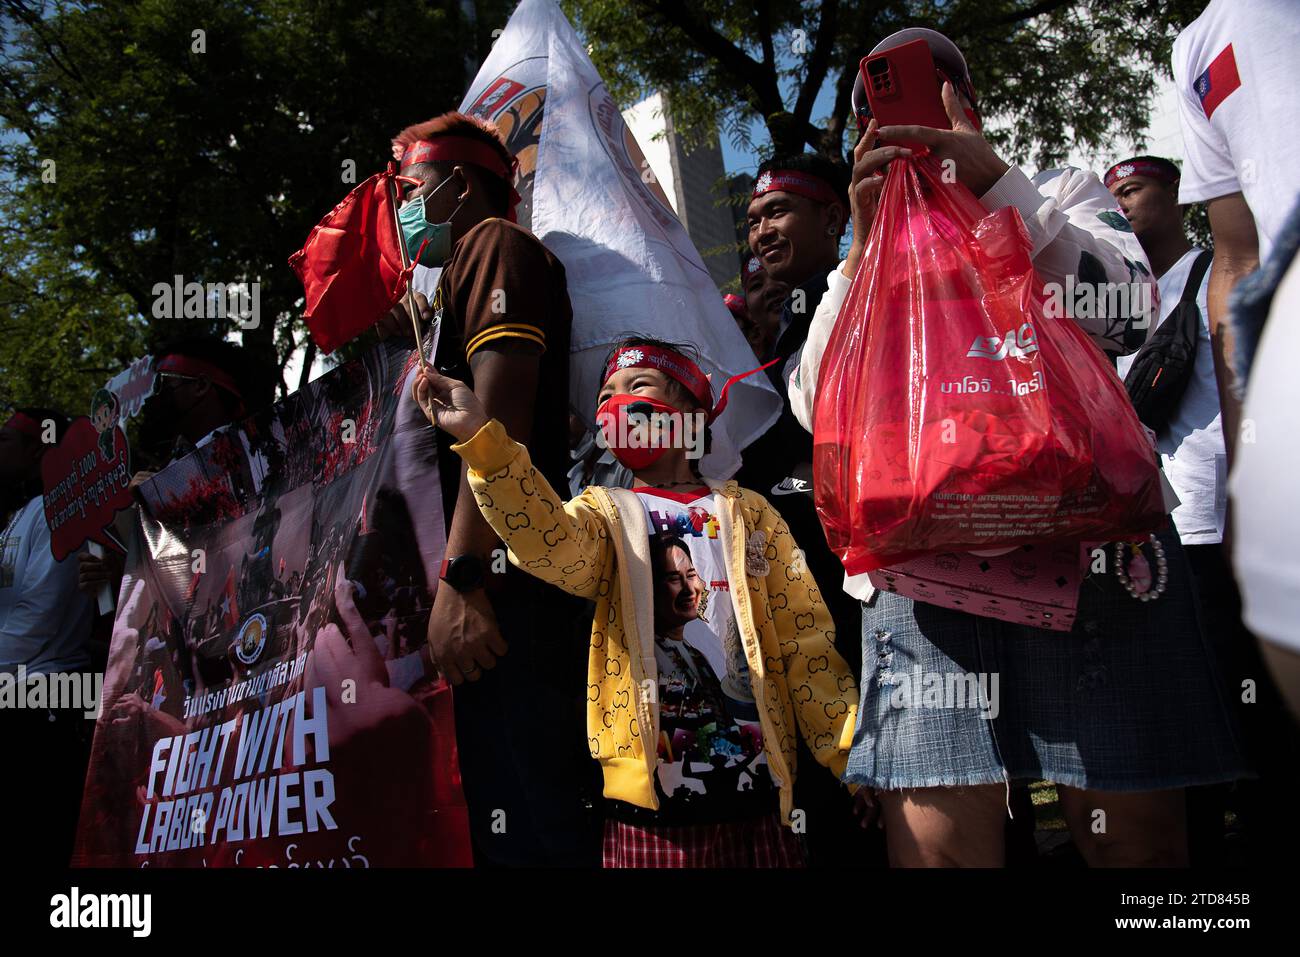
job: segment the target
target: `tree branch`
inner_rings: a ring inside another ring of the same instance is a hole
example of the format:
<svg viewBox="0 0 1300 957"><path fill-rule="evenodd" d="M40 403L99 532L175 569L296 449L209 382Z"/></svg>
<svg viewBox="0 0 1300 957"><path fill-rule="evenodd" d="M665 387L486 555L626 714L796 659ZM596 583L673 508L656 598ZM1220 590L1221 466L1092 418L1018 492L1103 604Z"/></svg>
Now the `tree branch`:
<svg viewBox="0 0 1300 957"><path fill-rule="evenodd" d="M79 84L84 84L83 76L70 59L65 63L53 48L57 46L66 58L67 50L57 38L49 39L43 29L46 23L38 12L30 10L19 0L5 0L4 4L35 36L51 61L59 70Z"/></svg>
<svg viewBox="0 0 1300 957"><path fill-rule="evenodd" d="M798 95L794 109L794 115L801 120L809 120L815 99L823 84L828 71L837 33L839 18L839 0L829 0L823 4L812 53L808 63L808 70Z"/></svg>
<svg viewBox="0 0 1300 957"><path fill-rule="evenodd" d="M843 158L843 138L848 116L852 109L852 91L859 72L859 62L865 54L865 47L855 47L850 53L849 59L836 82L836 93L832 115L827 124L827 128L823 136L820 151L836 158Z"/></svg>
<svg viewBox="0 0 1300 957"><path fill-rule="evenodd" d="M638 0L638 4L646 7L686 34L701 52L717 61L720 68L730 73L752 91L749 104L764 117L783 108L775 71L766 68L720 34L707 23L701 21L688 11L682 0Z"/></svg>
<svg viewBox="0 0 1300 957"><path fill-rule="evenodd" d="M770 5L769 0L760 0L756 5L756 14L760 43L763 53L763 68L774 75L776 68L773 38L770 15Z"/></svg>
<svg viewBox="0 0 1300 957"><path fill-rule="evenodd" d="M300 390L304 388L309 384L311 371L313 365L317 354L317 346L314 340L308 335L308 343L304 354L302 367L300 373L297 389Z"/></svg>
<svg viewBox="0 0 1300 957"><path fill-rule="evenodd" d="M1021 10L1010 13L989 22L990 26L998 26L1019 23L1064 7L1077 5L1078 0L1039 0L1041 1Z"/></svg>

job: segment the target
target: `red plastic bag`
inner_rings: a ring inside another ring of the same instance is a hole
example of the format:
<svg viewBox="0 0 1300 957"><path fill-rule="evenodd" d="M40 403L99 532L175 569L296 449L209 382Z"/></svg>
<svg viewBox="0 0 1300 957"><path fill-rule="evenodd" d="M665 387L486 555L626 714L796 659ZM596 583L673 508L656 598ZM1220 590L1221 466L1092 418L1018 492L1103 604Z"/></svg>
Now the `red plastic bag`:
<svg viewBox="0 0 1300 957"><path fill-rule="evenodd" d="M823 356L814 411L814 479L816 506L829 542L851 575L940 551L997 549L1069 539L1120 540L1141 536L1163 523L1165 512L1154 452L1108 359L1070 319L1045 317L1043 285L1031 266L1029 237L1014 207L989 213L963 185L942 182L940 164L930 155L892 162L865 253Z"/></svg>

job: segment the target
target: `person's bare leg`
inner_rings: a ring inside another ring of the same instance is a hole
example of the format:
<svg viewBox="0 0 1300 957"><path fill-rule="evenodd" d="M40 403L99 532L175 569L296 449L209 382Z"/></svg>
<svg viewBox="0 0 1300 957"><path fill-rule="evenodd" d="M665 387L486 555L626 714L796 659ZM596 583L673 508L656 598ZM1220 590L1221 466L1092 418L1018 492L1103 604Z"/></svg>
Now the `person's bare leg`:
<svg viewBox="0 0 1300 957"><path fill-rule="evenodd" d="M1112 792L1058 786L1057 791L1062 811L1076 846L1090 867L1188 867L1184 789L1137 792Z"/></svg>
<svg viewBox="0 0 1300 957"><path fill-rule="evenodd" d="M1006 817L1006 791L1003 785L921 788L879 793L890 863L897 867L1001 867L1005 863L1004 824Z"/></svg>

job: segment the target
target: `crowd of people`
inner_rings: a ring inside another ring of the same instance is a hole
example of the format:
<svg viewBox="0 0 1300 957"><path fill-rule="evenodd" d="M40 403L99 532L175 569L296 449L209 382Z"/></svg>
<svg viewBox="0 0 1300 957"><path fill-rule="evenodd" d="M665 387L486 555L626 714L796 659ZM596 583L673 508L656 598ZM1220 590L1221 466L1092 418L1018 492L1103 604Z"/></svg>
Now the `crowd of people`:
<svg viewBox="0 0 1300 957"><path fill-rule="evenodd" d="M847 163L815 153L771 156L760 164L746 213L748 249L727 306L784 406L777 421L746 448L736 477L703 475L680 423L727 415L727 393L703 373L693 345L632 334L611 349L590 423L570 403L571 310L564 264L514 218L513 158L493 125L453 111L400 131L391 145L404 185L400 221L406 246L441 268L435 287L396 306L378 325L382 339L437 329L436 354L412 379L411 398L448 440L437 443L446 554L434 589L385 571L383 534L369 534L365 616L402 657L417 654L453 687L458 757L477 865L606 867L999 866L1035 857L1030 782L1051 781L1077 854L1090 866L1178 866L1263 861L1300 847L1288 800L1300 769L1296 720L1300 567L1287 545L1296 379L1286 373L1300 226L1300 172L1270 158L1288 155L1282 70L1300 38L1300 14L1282 0L1213 1L1173 48L1185 148L1182 165L1158 156L1121 157L1105 170L1051 169L1028 175L999 156L983 133L979 96L959 48L939 33L915 27L881 40L872 53L924 39L938 72L949 128L878 124L861 83L853 98L859 134ZM864 260L888 168L925 149L989 210L1016 209L1042 283L1150 285L1159 311L1071 317L1125 382L1157 360L1180 390L1158 417L1137 406L1177 505L1131 560L1084 568L1072 630L1052 631L904 596L846 572L817 515L813 415L828 344ZM0 427L0 467L9 519L0 548L0 669L34 673L103 667L92 597L123 574L112 553L53 560L41 511L42 429L60 413L28 407ZM159 389L146 407L144 441L165 464L244 414L245 367L232 345L188 339L158 349ZM91 730L81 713L0 713L28 766L48 772L49 814L70 848ZM914 672L946 681L997 674L997 708L945 701L898 707L899 676ZM215 680L158 651L158 662L138 675L138 708ZM274 600L296 596L310 574L271 566L269 544L240 587L265 580ZM1186 204L1207 203L1213 252L1188 239ZM210 603L190 644L211 643L220 613ZM300 461L303 476L334 466Z"/></svg>

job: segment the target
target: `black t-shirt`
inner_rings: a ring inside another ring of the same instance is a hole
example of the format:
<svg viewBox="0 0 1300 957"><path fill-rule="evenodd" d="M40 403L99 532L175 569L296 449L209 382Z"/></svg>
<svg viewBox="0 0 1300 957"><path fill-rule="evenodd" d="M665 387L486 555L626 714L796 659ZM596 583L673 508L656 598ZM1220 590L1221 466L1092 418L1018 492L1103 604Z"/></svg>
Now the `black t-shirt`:
<svg viewBox="0 0 1300 957"><path fill-rule="evenodd" d="M778 499L787 491L774 488L794 474L799 465L812 462L812 437L795 418L789 401L788 386L783 377L787 362L805 343L813 315L828 286L824 271L819 270L814 277L797 287L783 304L782 317L783 330L765 361L775 359L780 360L765 371L783 402L782 412L776 423L744 450L742 467L735 478L742 486L756 491L768 498L785 514ZM797 302L803 307L796 312L793 305Z"/></svg>

